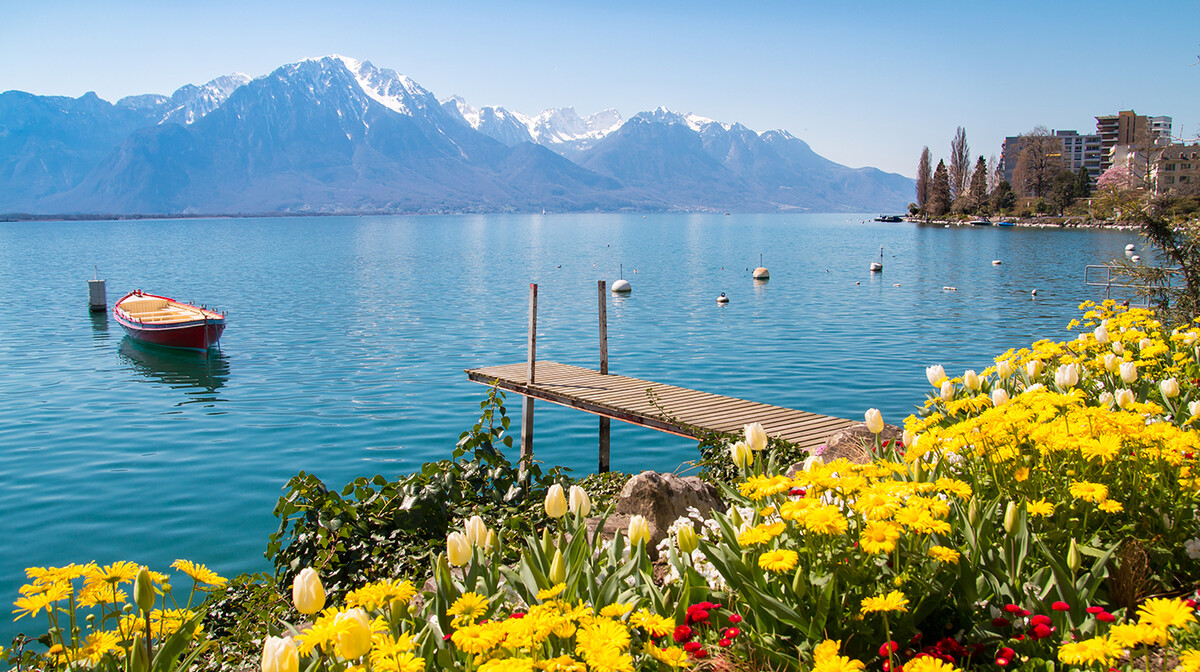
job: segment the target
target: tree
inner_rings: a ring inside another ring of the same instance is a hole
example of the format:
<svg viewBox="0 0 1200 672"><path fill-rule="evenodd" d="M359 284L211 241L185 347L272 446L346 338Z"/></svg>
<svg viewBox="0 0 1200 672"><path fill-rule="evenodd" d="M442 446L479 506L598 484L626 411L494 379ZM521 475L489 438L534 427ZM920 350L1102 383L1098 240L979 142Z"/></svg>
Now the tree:
<svg viewBox="0 0 1200 672"><path fill-rule="evenodd" d="M951 203L951 196L948 171L943 160L940 159L933 176L927 203L926 213L935 217L944 215L950 211Z"/></svg>
<svg viewBox="0 0 1200 672"><path fill-rule="evenodd" d="M918 207L923 209L925 207L932 181L932 171L930 153L929 147L925 146L920 157L917 174L916 187L916 203Z"/></svg>
<svg viewBox="0 0 1200 672"><path fill-rule="evenodd" d="M1076 188L1077 176L1069 170L1064 169L1056 175L1046 197L1047 201L1060 216L1076 199Z"/></svg>
<svg viewBox="0 0 1200 672"><path fill-rule="evenodd" d="M1016 206L1016 195L1010 183L1005 180L1001 180L992 192L990 201L991 205L991 209L995 212L1002 213L1009 211Z"/></svg>
<svg viewBox="0 0 1200 672"><path fill-rule="evenodd" d="M1028 133L1020 136L1020 151L1014 175L1014 188L1022 196L1043 197L1047 195L1055 177L1062 168L1062 141L1043 126L1038 126Z"/></svg>
<svg viewBox="0 0 1200 672"><path fill-rule="evenodd" d="M967 193L970 170L970 156L969 147L966 140L965 129L960 126L956 131L951 147L949 174L949 181L951 200L956 200Z"/></svg>
<svg viewBox="0 0 1200 672"><path fill-rule="evenodd" d="M1086 168L1081 166L1076 176L1075 195L1077 199L1082 198L1086 198L1091 195L1090 176Z"/></svg>
<svg viewBox="0 0 1200 672"><path fill-rule="evenodd" d="M987 163L982 155L978 157L974 171L971 177L968 195L969 204L972 211L985 214L988 210Z"/></svg>
<svg viewBox="0 0 1200 672"><path fill-rule="evenodd" d="M988 158L987 169L987 194L992 194L998 186L1003 177L1000 172L997 158L994 153Z"/></svg>

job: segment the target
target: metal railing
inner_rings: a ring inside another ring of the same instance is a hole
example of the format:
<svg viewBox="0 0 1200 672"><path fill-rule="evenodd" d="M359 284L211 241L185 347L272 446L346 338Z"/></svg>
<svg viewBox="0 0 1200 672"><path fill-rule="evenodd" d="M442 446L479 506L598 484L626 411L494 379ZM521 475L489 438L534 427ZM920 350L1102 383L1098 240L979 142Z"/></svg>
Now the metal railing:
<svg viewBox="0 0 1200 672"><path fill-rule="evenodd" d="M1181 274L1179 269L1165 269L1167 280L1166 286L1124 282L1114 282L1113 277L1113 268L1105 264L1093 264L1085 266L1085 272L1084 285L1104 288L1105 299L1111 298L1111 292L1113 288L1131 290L1132 295L1127 299L1137 299L1143 307L1149 307L1151 297L1154 293L1177 287L1175 281Z"/></svg>

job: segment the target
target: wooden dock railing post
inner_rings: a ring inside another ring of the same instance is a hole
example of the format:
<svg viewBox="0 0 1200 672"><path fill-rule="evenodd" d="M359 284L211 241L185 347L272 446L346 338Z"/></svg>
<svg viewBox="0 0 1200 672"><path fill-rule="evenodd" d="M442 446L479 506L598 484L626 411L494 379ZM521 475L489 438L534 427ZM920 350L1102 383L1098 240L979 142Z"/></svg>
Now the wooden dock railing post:
<svg viewBox="0 0 1200 672"><path fill-rule="evenodd" d="M599 279L598 284L599 343L600 347L600 372L603 376L608 374L607 322L606 311L606 281ZM603 416L599 416L599 434L598 473L607 473L610 468L610 418Z"/></svg>
<svg viewBox="0 0 1200 672"><path fill-rule="evenodd" d="M528 335L527 384L532 386L535 381L537 308L537 283L530 283ZM521 432L521 446L520 453L521 459L532 458L533 444L534 398L527 395L523 397Z"/></svg>

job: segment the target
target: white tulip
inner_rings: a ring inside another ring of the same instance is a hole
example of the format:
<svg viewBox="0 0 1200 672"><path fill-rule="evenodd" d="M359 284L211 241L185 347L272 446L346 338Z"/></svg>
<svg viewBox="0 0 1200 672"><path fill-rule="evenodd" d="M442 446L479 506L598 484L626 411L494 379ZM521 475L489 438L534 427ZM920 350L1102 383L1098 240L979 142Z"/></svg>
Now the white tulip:
<svg viewBox="0 0 1200 672"><path fill-rule="evenodd" d="M1002 379L1006 379L1011 377L1013 369L1010 360L1004 359L997 362L996 367L997 376Z"/></svg>
<svg viewBox="0 0 1200 672"><path fill-rule="evenodd" d="M1107 330L1103 324L1102 324L1094 329L1093 334L1098 344L1106 344L1109 340L1109 336Z"/></svg>
<svg viewBox="0 0 1200 672"><path fill-rule="evenodd" d="M974 370L966 370L963 375L964 386L972 391L980 389L980 382L979 377Z"/></svg>
<svg viewBox="0 0 1200 672"><path fill-rule="evenodd" d="M1112 407L1114 400L1113 394L1107 390L1101 393L1098 397L1098 401L1103 405L1110 408Z"/></svg>
<svg viewBox="0 0 1200 672"><path fill-rule="evenodd" d="M297 610L303 614L314 614L321 610L325 603L325 591L318 575L311 567L301 570L296 576L293 583L293 602Z"/></svg>
<svg viewBox="0 0 1200 672"><path fill-rule="evenodd" d="M993 406L999 407L1009 402L1010 398L1008 392L1003 388L998 387L993 389L991 396Z"/></svg>
<svg viewBox="0 0 1200 672"><path fill-rule="evenodd" d="M1125 350L1122 341L1113 341L1111 348L1114 353L1118 355L1123 355Z"/></svg>
<svg viewBox="0 0 1200 672"><path fill-rule="evenodd" d="M761 424L756 422L744 426L744 431L745 441L752 451L760 451L766 448L768 440L767 434Z"/></svg>
<svg viewBox="0 0 1200 672"><path fill-rule="evenodd" d="M1115 374L1119 373L1121 360L1114 354L1109 353L1104 356L1104 368L1110 373Z"/></svg>
<svg viewBox="0 0 1200 672"><path fill-rule="evenodd" d="M1034 384L1027 387L1022 391L1025 393L1029 393L1044 389L1044 385L1040 382Z"/></svg>
<svg viewBox="0 0 1200 672"><path fill-rule="evenodd" d="M917 435L910 430L906 429L903 432L901 441L905 447L910 447L915 444L917 439Z"/></svg>
<svg viewBox="0 0 1200 672"><path fill-rule="evenodd" d="M584 490L584 489L577 485L572 485L569 492L569 510L573 513L586 517L590 513L592 505L590 498Z"/></svg>
<svg viewBox="0 0 1200 672"><path fill-rule="evenodd" d="M299 662L297 646L291 637L276 637L268 635L264 642L261 663L261 672L297 672Z"/></svg>
<svg viewBox="0 0 1200 672"><path fill-rule="evenodd" d="M566 513L568 509L568 504L562 486L556 483L549 488L545 500L545 509L548 516L555 519L563 517Z"/></svg>
<svg viewBox="0 0 1200 672"><path fill-rule="evenodd" d="M470 543L467 539L466 535L460 532L451 532L447 538L447 558L450 564L456 566L461 566L465 565L470 561L472 552Z"/></svg>
<svg viewBox="0 0 1200 672"><path fill-rule="evenodd" d="M1078 383L1079 377L1079 373L1077 367L1073 364L1068 363L1059 366L1055 372L1055 383L1058 387L1063 389L1073 387Z"/></svg>
<svg viewBox="0 0 1200 672"><path fill-rule="evenodd" d="M473 548L481 548L485 545L489 530L481 517L477 515L467 521L465 528L465 536L469 545Z"/></svg>
<svg viewBox="0 0 1200 672"><path fill-rule="evenodd" d="M1176 397L1180 394L1180 387L1177 381L1173 376L1160 382L1159 386L1163 397L1168 399Z"/></svg>
<svg viewBox="0 0 1200 672"><path fill-rule="evenodd" d="M642 541L648 542L650 538L650 533L647 520L644 516L638 515L634 515L629 522L628 535L631 544L635 546Z"/></svg>
<svg viewBox="0 0 1200 672"><path fill-rule="evenodd" d="M1037 358L1026 363L1026 369L1027 375L1031 378L1038 376L1041 372L1043 368L1043 363Z"/></svg>
<svg viewBox="0 0 1200 672"><path fill-rule="evenodd" d="M943 401L947 402L952 401L955 395L953 383L949 379L945 379L941 384L940 391L940 397Z"/></svg>
<svg viewBox="0 0 1200 672"><path fill-rule="evenodd" d="M881 413L878 409L870 408L865 413L865 424L870 431L875 434L879 434L884 429L884 424Z"/></svg>
<svg viewBox="0 0 1200 672"><path fill-rule="evenodd" d="M354 660L366 655L372 647L371 621L365 610L360 607L356 607L344 612L338 613L334 619L334 629L337 634L337 641L336 650L339 656L346 660Z"/></svg>
<svg viewBox="0 0 1200 672"><path fill-rule="evenodd" d="M927 378L930 384L935 387L940 387L942 379L946 378L944 367L940 365L933 365L926 368L926 372Z"/></svg>
<svg viewBox="0 0 1200 672"><path fill-rule="evenodd" d="M754 459L753 452L747 444L743 441L739 441L731 446L730 451L732 460L737 467L742 470L746 469L753 464Z"/></svg>
<svg viewBox="0 0 1200 672"><path fill-rule="evenodd" d="M1154 342L1148 338L1143 338L1139 343L1139 350L1143 351L1152 346Z"/></svg>
<svg viewBox="0 0 1200 672"><path fill-rule="evenodd" d="M1195 401L1188 403L1188 408L1189 414L1193 416L1200 415L1200 400Z"/></svg>
<svg viewBox="0 0 1200 672"><path fill-rule="evenodd" d="M1115 397L1117 404L1121 409L1125 409L1137 401L1131 389L1125 388L1121 388L1115 393Z"/></svg>
<svg viewBox="0 0 1200 672"><path fill-rule="evenodd" d="M1121 378L1125 383L1130 383L1134 382L1138 379L1137 368L1135 362L1122 362L1119 366L1119 370Z"/></svg>

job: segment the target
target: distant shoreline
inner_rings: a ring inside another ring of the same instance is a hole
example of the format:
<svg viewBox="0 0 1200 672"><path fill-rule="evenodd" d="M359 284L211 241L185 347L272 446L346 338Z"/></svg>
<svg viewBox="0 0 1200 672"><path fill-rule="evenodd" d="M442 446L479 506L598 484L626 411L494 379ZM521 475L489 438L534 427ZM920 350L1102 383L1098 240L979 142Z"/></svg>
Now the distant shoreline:
<svg viewBox="0 0 1200 672"><path fill-rule="evenodd" d="M1111 222L1104 220L1087 220L1079 218L1066 218L1061 220L1057 218L1004 218L998 221L1011 222L1014 227L1035 228L1077 228L1127 230L1135 230L1140 229L1139 225ZM915 217L904 217L903 221L907 223L962 227L973 227L970 221L937 219L926 219ZM996 226L996 222L992 222L992 227Z"/></svg>

